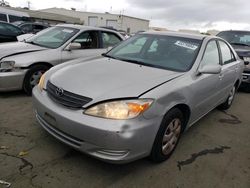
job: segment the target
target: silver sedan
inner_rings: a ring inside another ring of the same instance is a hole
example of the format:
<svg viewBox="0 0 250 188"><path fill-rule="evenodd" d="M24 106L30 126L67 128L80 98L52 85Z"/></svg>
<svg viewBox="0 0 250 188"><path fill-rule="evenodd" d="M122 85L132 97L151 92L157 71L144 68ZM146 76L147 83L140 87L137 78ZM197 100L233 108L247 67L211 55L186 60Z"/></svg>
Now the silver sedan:
<svg viewBox="0 0 250 188"><path fill-rule="evenodd" d="M53 66L64 62L70 60L78 58L86 58L99 55L107 51L107 48L116 45L125 38L117 32L110 30L99 28L76 25L65 24L49 28L37 34L23 42L4 43L0 45L0 91L7 91L24 89L27 94L31 94L33 87L38 83L40 78L43 73Z"/></svg>
<svg viewBox="0 0 250 188"><path fill-rule="evenodd" d="M33 89L33 99L37 119L41 126L53 136L76 149L95 157L113 163L124 163L148 156L154 161L159 162L166 160L173 152L180 138L181 133L187 129L210 111L218 106L222 109L227 109L231 106L237 89L241 82L241 76L244 65L230 45L225 41L217 37L176 33L162 33L148 32L139 34L123 42L101 57L85 61L78 60L54 67L43 75L38 86Z"/></svg>

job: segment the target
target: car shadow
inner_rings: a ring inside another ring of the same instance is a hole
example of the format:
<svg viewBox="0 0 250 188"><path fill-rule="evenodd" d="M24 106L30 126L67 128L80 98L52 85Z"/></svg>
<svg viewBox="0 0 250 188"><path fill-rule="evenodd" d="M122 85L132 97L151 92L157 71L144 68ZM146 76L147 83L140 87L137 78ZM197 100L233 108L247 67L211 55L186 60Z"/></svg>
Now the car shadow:
<svg viewBox="0 0 250 188"><path fill-rule="evenodd" d="M23 92L25 91L12 91L8 92L4 92L0 93L0 98L5 98L20 97L27 97L27 95Z"/></svg>

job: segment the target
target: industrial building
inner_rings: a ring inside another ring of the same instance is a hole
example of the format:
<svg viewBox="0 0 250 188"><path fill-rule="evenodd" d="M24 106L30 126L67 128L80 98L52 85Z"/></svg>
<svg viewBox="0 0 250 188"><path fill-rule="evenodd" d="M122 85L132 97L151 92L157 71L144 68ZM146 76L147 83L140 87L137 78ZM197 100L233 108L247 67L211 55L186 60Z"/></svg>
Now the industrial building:
<svg viewBox="0 0 250 188"><path fill-rule="evenodd" d="M3 21L11 23L11 22L20 21L25 21L40 22L44 22L53 25L60 23L66 23L77 24L81 24L80 18L72 17L64 15L66 16L64 16L57 14L44 12L26 9L22 8L4 7L0 7L0 21Z"/></svg>
<svg viewBox="0 0 250 188"><path fill-rule="evenodd" d="M120 14L102 13L85 12L73 10L70 10L62 8L51 8L47 9L39 10L42 12L52 13L59 14L65 16L69 16L77 18L80 18L82 24L92 26L97 26L101 27L103 26L108 27L112 27L118 30L122 30L128 33L134 33L143 30L148 30L149 28L149 20L128 16Z"/></svg>
<svg viewBox="0 0 250 188"><path fill-rule="evenodd" d="M91 26L104 27L108 27L113 28L118 30L122 30L128 33L136 33L136 32L149 29L149 20L142 19L125 15L119 14L102 13L86 12L71 10L60 8L52 8L40 10L36 11L37 10L31 10L22 8L4 7L0 7L0 21L12 22L17 21L45 22L54 25L60 23L66 23L81 24Z"/></svg>

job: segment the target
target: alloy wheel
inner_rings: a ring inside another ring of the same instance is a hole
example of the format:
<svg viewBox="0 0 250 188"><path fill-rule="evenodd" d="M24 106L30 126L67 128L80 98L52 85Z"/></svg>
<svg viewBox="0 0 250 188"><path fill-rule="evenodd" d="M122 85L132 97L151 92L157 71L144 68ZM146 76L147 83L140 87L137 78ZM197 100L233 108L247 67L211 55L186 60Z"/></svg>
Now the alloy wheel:
<svg viewBox="0 0 250 188"><path fill-rule="evenodd" d="M170 154L175 147L177 143L180 136L181 130L181 120L177 118L176 118L172 120L167 127L163 137L162 144L162 152L165 156L166 155Z"/></svg>

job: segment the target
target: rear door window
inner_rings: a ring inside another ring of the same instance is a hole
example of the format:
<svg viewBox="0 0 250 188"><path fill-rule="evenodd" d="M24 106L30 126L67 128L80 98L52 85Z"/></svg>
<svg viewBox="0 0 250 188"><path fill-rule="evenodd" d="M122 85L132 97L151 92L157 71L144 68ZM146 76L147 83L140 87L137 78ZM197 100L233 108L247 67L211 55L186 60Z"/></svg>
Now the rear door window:
<svg viewBox="0 0 250 188"><path fill-rule="evenodd" d="M94 49L99 48L99 39L98 41L99 37L97 36L99 36L97 31L87 31L89 32L84 32L77 36L72 42L75 43L80 43L81 45L81 49Z"/></svg>
<svg viewBox="0 0 250 188"><path fill-rule="evenodd" d="M220 48L221 50L222 60L223 64L228 64L235 61L235 58L231 50L225 42L221 41L219 41Z"/></svg>
<svg viewBox="0 0 250 188"><path fill-rule="evenodd" d="M104 48L112 47L119 43L122 39L117 35L113 33L109 32L102 32L103 48Z"/></svg>

